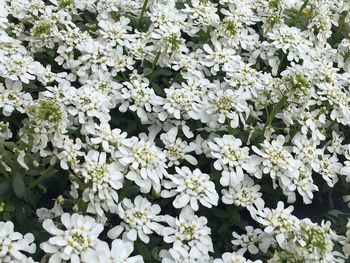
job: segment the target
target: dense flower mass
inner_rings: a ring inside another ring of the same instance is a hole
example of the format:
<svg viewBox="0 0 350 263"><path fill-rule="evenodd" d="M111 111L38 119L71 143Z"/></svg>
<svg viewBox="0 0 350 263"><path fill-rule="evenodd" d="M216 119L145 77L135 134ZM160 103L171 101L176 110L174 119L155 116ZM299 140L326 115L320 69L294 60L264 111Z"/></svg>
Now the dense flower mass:
<svg viewBox="0 0 350 263"><path fill-rule="evenodd" d="M273 263L318 263L349 262L350 248L350 0L0 0L0 262L25 263L80 263L196 263L268 262Z"/></svg>

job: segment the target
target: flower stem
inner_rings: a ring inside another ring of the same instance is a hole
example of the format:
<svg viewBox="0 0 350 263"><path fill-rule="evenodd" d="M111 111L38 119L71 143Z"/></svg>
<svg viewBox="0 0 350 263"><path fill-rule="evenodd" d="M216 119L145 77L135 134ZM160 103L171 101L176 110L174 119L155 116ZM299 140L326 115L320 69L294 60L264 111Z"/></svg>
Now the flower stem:
<svg viewBox="0 0 350 263"><path fill-rule="evenodd" d="M29 184L29 189L32 189L36 187L40 184L41 184L41 182L45 180L47 176L49 176L53 170L55 166L56 165L50 165L37 179Z"/></svg>
<svg viewBox="0 0 350 263"><path fill-rule="evenodd" d="M2 172L2 174L3 174L5 178L10 178L10 177L7 171L6 172L6 168L0 163L0 172Z"/></svg>
<svg viewBox="0 0 350 263"><path fill-rule="evenodd" d="M309 0L305 0L304 2L298 11L298 15L300 15L309 2Z"/></svg>
<svg viewBox="0 0 350 263"><path fill-rule="evenodd" d="M270 114L267 119L267 120L263 129L263 132L265 132L266 128L270 126L276 115L283 107L288 98L286 95L283 95L279 102L274 106Z"/></svg>
<svg viewBox="0 0 350 263"><path fill-rule="evenodd" d="M157 52L157 53L153 61L151 68L152 72L154 72L155 68L160 56L161 52Z"/></svg>
<svg viewBox="0 0 350 263"><path fill-rule="evenodd" d="M147 8L148 2L148 0L145 0L143 4L141 12L139 17L138 24L139 28L141 26L142 20L145 12Z"/></svg>

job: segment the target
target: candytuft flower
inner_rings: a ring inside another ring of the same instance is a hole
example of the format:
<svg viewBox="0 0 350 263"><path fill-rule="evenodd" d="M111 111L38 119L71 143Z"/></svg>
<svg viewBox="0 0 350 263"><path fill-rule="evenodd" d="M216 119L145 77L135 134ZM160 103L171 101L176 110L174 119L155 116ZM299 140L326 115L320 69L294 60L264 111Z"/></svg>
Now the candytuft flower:
<svg viewBox="0 0 350 263"><path fill-rule="evenodd" d="M81 260L85 253L95 249L99 234L103 231L103 225L96 222L92 217L80 215L75 213L71 215L67 213L63 213L60 218L61 223L60 228L54 223L52 219L46 219L43 223L43 227L52 237L46 241L40 244L40 248L49 255L51 262L61 262L70 260L74 262L82 262Z"/></svg>

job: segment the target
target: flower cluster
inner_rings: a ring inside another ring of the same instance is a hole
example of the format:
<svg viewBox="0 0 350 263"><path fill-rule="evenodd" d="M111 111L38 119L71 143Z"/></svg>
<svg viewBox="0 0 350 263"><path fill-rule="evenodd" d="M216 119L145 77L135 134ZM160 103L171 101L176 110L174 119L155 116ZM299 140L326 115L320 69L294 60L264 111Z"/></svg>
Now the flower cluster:
<svg viewBox="0 0 350 263"><path fill-rule="evenodd" d="M0 262L86 263L149 262L177 263L282 262L345 262L350 255L350 223L344 219L350 206L350 2L346 0L33 0L0 0Z"/></svg>

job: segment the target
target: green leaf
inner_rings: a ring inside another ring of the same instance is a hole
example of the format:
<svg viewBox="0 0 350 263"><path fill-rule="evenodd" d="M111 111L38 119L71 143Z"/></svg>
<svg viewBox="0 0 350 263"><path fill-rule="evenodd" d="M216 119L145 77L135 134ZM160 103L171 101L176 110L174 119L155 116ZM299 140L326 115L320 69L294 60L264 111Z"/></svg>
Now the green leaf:
<svg viewBox="0 0 350 263"><path fill-rule="evenodd" d="M137 251L138 251L140 255L141 254L145 261L146 260L150 260L152 259L150 250L149 249L145 244L139 241L136 241L135 243L135 247Z"/></svg>
<svg viewBox="0 0 350 263"><path fill-rule="evenodd" d="M12 153L8 151L5 151L1 153L1 155L2 161L3 161L8 165L10 165L12 161L14 158L14 154L12 154ZM2 165L1 165L2 167L4 166Z"/></svg>
<svg viewBox="0 0 350 263"><path fill-rule="evenodd" d="M119 193L119 196L120 200L121 200L126 197L130 189L133 184L133 182L128 180L125 180L122 188Z"/></svg>
<svg viewBox="0 0 350 263"><path fill-rule="evenodd" d="M150 68L145 68L143 71L143 75L146 76L150 75L151 73L152 75L153 70Z"/></svg>
<svg viewBox="0 0 350 263"><path fill-rule="evenodd" d="M231 135L236 136L240 133L239 129L235 129L231 127L230 122L228 124L228 133Z"/></svg>
<svg viewBox="0 0 350 263"><path fill-rule="evenodd" d="M212 211L214 215L220 218L227 218L229 215L227 212L216 208L212 208L211 211L211 213Z"/></svg>
<svg viewBox="0 0 350 263"><path fill-rule="evenodd" d="M160 68L156 70L155 73L157 76L166 76L168 77L173 75L174 74L171 70L167 69Z"/></svg>
<svg viewBox="0 0 350 263"><path fill-rule="evenodd" d="M37 204L37 201L32 191L30 191L27 187L25 190L25 199L29 205L30 204L32 207L36 208Z"/></svg>
<svg viewBox="0 0 350 263"><path fill-rule="evenodd" d="M19 226L19 230L22 231L26 224L25 222L26 218L26 214L25 203L23 201L19 201L19 199L16 203L16 208L15 213L17 225Z"/></svg>
<svg viewBox="0 0 350 263"><path fill-rule="evenodd" d="M265 125L264 129L270 126L277 113L282 109L284 105L288 98L285 94L280 100L274 107L272 110L270 115L269 115Z"/></svg>
<svg viewBox="0 0 350 263"><path fill-rule="evenodd" d="M230 227L230 225L228 224L223 224L219 227L218 232L220 234L222 234L228 231Z"/></svg>
<svg viewBox="0 0 350 263"><path fill-rule="evenodd" d="M76 14L74 14L72 15L73 21L77 21L84 22L84 19L80 16Z"/></svg>
<svg viewBox="0 0 350 263"><path fill-rule="evenodd" d="M6 212L4 212L3 215L4 220L8 221L12 220L11 219L10 213Z"/></svg>
<svg viewBox="0 0 350 263"><path fill-rule="evenodd" d="M6 205L6 206L5 210L9 212L14 212L15 211L15 207L12 205Z"/></svg>
<svg viewBox="0 0 350 263"><path fill-rule="evenodd" d="M45 170L39 167L34 167L30 169L31 170L26 171L26 174L33 176L36 176L41 174L41 173Z"/></svg>
<svg viewBox="0 0 350 263"><path fill-rule="evenodd" d="M15 193L18 198L24 199L26 195L26 189L25 184L23 178L20 173L15 173L12 180L12 186Z"/></svg>
<svg viewBox="0 0 350 263"><path fill-rule="evenodd" d="M9 141L5 141L7 142L3 142L4 145L7 149L12 150L18 145L16 143Z"/></svg>
<svg viewBox="0 0 350 263"><path fill-rule="evenodd" d="M41 184L49 178L50 178L55 175L58 171L57 169L54 169L55 165L51 165L43 172L42 173L39 177L37 177L35 181L33 181L29 184L29 188L32 189L36 187L40 184Z"/></svg>
<svg viewBox="0 0 350 263"><path fill-rule="evenodd" d="M3 180L0 184L0 195L2 195L6 193L9 188L10 184L8 180Z"/></svg>

